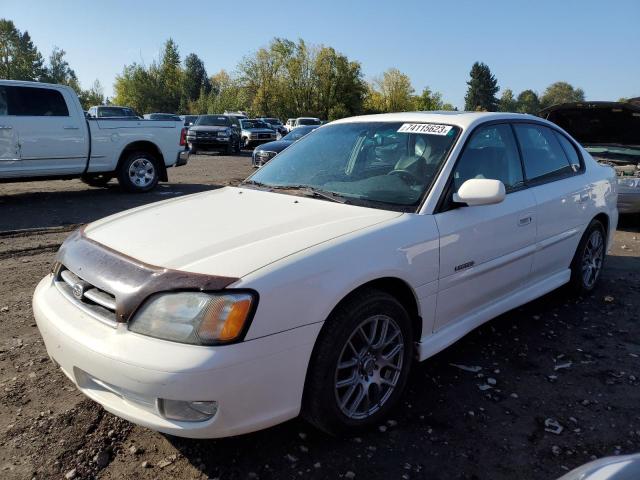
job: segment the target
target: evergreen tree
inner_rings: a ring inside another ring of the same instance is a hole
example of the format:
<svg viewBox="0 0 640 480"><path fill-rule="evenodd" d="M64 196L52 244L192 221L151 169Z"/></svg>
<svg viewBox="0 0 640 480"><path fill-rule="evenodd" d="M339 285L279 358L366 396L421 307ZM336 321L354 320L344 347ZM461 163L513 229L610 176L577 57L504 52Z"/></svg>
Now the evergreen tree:
<svg viewBox="0 0 640 480"><path fill-rule="evenodd" d="M470 79L467 83L468 87L467 93L465 97L465 110L470 111L497 111L499 103L496 94L499 89L496 78L492 74L489 68L486 64L479 62L475 62L470 72Z"/></svg>

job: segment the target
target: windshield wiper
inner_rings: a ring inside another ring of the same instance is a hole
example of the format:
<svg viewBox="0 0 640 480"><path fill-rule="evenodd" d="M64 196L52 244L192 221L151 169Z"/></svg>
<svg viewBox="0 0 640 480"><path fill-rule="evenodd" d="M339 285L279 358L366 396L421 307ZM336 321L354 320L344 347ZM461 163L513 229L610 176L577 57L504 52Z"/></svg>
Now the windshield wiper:
<svg viewBox="0 0 640 480"><path fill-rule="evenodd" d="M347 203L347 199L343 196L339 194L332 192L326 191L312 187L308 185L300 184L302 185L272 185L274 186L267 185L267 187L273 190L290 190L299 191L305 195L313 197L322 198L339 203Z"/></svg>

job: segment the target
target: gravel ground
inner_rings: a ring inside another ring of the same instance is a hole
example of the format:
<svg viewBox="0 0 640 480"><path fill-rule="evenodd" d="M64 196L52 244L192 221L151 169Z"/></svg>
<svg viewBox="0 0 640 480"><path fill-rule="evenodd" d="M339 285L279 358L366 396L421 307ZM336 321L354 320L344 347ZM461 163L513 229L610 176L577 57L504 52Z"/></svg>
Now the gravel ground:
<svg viewBox="0 0 640 480"><path fill-rule="evenodd" d="M82 396L48 359L32 316L30 303L34 285L50 270L56 249L74 226L137 205L235 183L252 171L247 157L197 156L185 167L169 172L171 181L149 195L122 194L115 184L107 189L92 189L77 180L0 184L0 428L0 478L105 478L217 478L221 479L274 478L523 479L554 479L592 458L640 451L639 372L640 342L636 337L640 306L640 236L637 219L625 219L618 229L599 288L588 298L571 298L562 289L485 324L445 351L413 368L406 397L387 423L351 439L329 438L297 419L262 432L223 440L199 441L169 437L119 420Z"/></svg>

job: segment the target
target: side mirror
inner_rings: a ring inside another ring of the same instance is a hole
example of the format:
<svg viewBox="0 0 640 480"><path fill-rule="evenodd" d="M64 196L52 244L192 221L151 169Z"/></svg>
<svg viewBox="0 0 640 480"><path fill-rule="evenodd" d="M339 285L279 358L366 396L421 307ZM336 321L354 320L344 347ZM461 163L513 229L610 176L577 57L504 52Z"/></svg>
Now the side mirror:
<svg viewBox="0 0 640 480"><path fill-rule="evenodd" d="M487 205L500 203L504 200L506 193L504 184L501 181L492 179L469 179L462 184L457 193L452 194L454 202L461 203L471 206Z"/></svg>

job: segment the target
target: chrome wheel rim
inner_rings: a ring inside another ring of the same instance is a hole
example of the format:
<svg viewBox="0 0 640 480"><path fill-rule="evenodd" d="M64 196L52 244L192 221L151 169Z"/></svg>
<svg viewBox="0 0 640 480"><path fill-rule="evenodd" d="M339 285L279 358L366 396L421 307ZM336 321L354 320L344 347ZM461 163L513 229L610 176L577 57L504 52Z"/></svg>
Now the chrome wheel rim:
<svg viewBox="0 0 640 480"><path fill-rule="evenodd" d="M596 282L601 270L604 257L604 239L600 230L594 230L587 240L583 254L582 263L582 277L584 285L588 288L591 288Z"/></svg>
<svg viewBox="0 0 640 480"><path fill-rule="evenodd" d="M336 399L341 412L350 419L360 420L369 417L379 410L387 402L397 386L402 371L404 359L404 338L398 325L391 317L384 315L376 315L366 319L358 325L342 348L335 373L334 388Z"/></svg>
<svg viewBox="0 0 640 480"><path fill-rule="evenodd" d="M129 167L129 176L132 183L138 187L147 187L153 183L155 176L155 167L152 161L143 157L134 160Z"/></svg>

